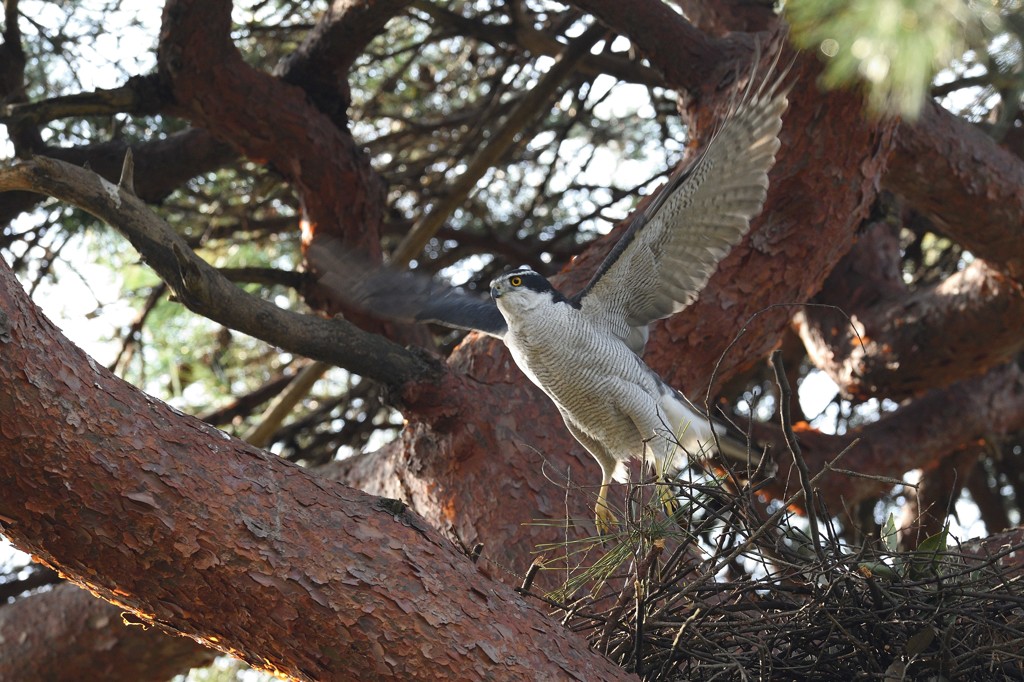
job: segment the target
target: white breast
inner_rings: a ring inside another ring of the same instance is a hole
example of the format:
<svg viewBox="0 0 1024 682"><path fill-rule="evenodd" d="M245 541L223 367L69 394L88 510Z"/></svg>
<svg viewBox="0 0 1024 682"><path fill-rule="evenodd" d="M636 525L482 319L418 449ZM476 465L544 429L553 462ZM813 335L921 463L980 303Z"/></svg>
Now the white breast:
<svg viewBox="0 0 1024 682"><path fill-rule="evenodd" d="M551 398L567 422L597 442L616 460L653 457L670 465L682 454L674 438L662 438L672 431L681 435L680 442L686 450L697 452L710 435L706 423L692 410L616 336L596 327L578 310L567 304L550 302L516 307L514 311L505 310L498 299L509 328L504 340L514 360L527 377Z"/></svg>
<svg viewBox="0 0 1024 682"><path fill-rule="evenodd" d="M554 304L516 310L514 315L506 314L509 330L504 339L514 360L523 372L555 402L565 417L586 433L603 442L622 441L639 444L641 438L625 408L633 409L646 402L655 410L657 379L632 351L618 338L597 328L578 310L566 304Z"/></svg>

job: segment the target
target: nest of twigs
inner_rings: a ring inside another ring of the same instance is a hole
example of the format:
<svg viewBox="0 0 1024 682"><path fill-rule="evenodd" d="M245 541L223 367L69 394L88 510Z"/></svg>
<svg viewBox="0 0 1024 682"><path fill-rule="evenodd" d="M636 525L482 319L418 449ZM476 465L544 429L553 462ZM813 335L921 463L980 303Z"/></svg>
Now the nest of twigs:
<svg viewBox="0 0 1024 682"><path fill-rule="evenodd" d="M645 680L969 680L1024 679L1024 598L1019 567L1006 559L1024 547L1003 546L997 555L985 557L951 544L945 532L923 542L912 553L896 551L896 529L890 517L873 544L855 548L842 541L832 520L818 501L813 523L780 504L766 505L753 488L727 475L699 474L695 468L675 488L682 506L670 517L657 506L651 484L633 485L619 534L607 540L605 553L595 561L600 538L539 548L549 558L558 553L560 564L579 566L561 588L543 595L526 583L523 590L554 607L567 627L586 636L593 647Z"/></svg>

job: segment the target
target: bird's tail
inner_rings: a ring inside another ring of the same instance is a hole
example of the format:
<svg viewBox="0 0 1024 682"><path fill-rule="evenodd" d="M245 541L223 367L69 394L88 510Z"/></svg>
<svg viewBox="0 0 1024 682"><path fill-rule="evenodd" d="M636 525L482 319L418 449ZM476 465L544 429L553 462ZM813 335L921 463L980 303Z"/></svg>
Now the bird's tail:
<svg viewBox="0 0 1024 682"><path fill-rule="evenodd" d="M716 424L718 433L717 438L717 448L720 454L725 458L745 464L749 462L755 464L760 455L755 445L747 443L732 435L725 432L725 427L720 424Z"/></svg>
<svg viewBox="0 0 1024 682"><path fill-rule="evenodd" d="M682 443L692 452L705 452L709 454L716 451L724 458L743 465L756 466L762 455L761 448L755 443L749 443L741 437L729 431L725 424L715 419L709 419L704 411L695 405L683 394L673 389L668 400L663 400L661 406L671 418L675 418L677 424L686 424L686 431L690 437L690 443ZM714 435L709 427L709 422L714 426Z"/></svg>

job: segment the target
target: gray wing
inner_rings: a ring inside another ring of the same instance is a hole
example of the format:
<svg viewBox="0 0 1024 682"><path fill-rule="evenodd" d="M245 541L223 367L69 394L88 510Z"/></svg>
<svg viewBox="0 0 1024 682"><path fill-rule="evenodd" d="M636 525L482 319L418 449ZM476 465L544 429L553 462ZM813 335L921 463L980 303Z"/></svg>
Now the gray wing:
<svg viewBox="0 0 1024 682"><path fill-rule="evenodd" d="M633 222L586 287L574 299L588 318L625 342L635 353L641 353L647 339L647 325L679 311L693 302L729 251L749 231L750 219L761 211L767 194L768 171L774 163L782 114L787 106L786 91L781 85L786 74L770 74L756 87L749 85L702 153L692 163L676 172L655 200Z"/></svg>
<svg viewBox="0 0 1024 682"><path fill-rule="evenodd" d="M370 267L363 261L341 251L340 247L329 240L321 240L311 245L306 256L317 273L321 283L330 289L338 299L375 317L408 322L431 322L454 328L482 332L501 339L507 330L506 322L493 301L476 296L429 277L409 271L398 271L384 266Z"/></svg>

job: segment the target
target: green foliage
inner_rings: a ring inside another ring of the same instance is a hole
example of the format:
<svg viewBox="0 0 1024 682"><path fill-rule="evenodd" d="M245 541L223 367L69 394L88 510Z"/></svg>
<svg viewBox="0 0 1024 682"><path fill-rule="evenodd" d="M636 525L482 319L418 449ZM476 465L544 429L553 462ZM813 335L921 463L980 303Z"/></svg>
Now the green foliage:
<svg viewBox="0 0 1024 682"><path fill-rule="evenodd" d="M894 513L890 513L880 532L880 540L882 551L879 557L860 563L861 568L873 575L888 579L902 579L923 581L936 578L949 570L951 559L947 552L949 541L949 526L945 526L940 532L923 540L914 551L900 552L898 547L899 529L896 525Z"/></svg>
<svg viewBox="0 0 1024 682"><path fill-rule="evenodd" d="M964 0L786 0L785 9L795 43L805 49L818 49L828 60L824 78L825 85L832 88L863 82L867 88L869 104L878 112L895 112L913 118L925 102L933 75L969 49L983 48L985 41L1001 24L996 3Z"/></svg>

